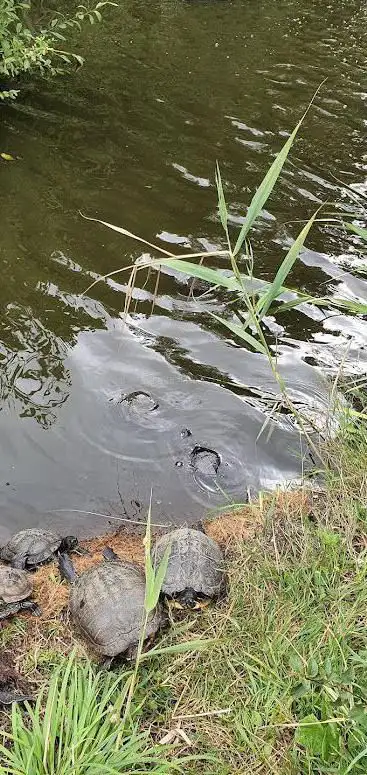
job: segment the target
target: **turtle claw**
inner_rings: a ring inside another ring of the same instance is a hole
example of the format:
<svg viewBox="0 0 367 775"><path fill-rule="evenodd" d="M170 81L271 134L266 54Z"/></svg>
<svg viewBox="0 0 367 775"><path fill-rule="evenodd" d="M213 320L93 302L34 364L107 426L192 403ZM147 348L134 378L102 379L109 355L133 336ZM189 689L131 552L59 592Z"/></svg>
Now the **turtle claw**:
<svg viewBox="0 0 367 775"><path fill-rule="evenodd" d="M81 556L91 556L91 552L87 549L83 547L79 546L78 547L74 549L74 553Z"/></svg>
<svg viewBox="0 0 367 775"><path fill-rule="evenodd" d="M102 553L105 560L110 561L120 561L120 557L115 553L111 547L105 547L105 548Z"/></svg>

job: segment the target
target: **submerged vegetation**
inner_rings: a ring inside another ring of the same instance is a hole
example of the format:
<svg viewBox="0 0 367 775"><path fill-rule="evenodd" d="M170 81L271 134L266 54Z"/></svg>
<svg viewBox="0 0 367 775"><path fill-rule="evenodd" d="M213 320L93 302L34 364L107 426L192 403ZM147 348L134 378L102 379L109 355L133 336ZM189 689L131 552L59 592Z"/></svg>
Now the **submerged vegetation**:
<svg viewBox="0 0 367 775"><path fill-rule="evenodd" d="M0 0L0 100L14 99L19 92L17 79L22 75L36 73L43 75L57 75L73 64L80 65L84 62L79 54L65 49L67 38L75 29L80 31L83 23L88 22L92 24L102 20L101 11L106 5L115 5L111 2L99 2L94 6L79 5L74 13L66 14L61 13L47 14L46 18L34 2L18 2L14 0Z"/></svg>

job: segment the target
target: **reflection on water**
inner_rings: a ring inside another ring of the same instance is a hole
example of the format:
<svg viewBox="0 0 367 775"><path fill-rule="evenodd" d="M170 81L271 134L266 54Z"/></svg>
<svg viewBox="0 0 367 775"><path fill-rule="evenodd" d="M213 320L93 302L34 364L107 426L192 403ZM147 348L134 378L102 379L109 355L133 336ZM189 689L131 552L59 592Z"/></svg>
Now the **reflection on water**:
<svg viewBox="0 0 367 775"><path fill-rule="evenodd" d="M279 391L263 358L235 346L213 322L210 312L228 314L228 298L171 271L163 274L152 317L154 279L143 276L135 291L127 328L120 321L128 275L122 273L101 281L87 295L80 295L95 280L139 257L140 245L81 218L79 211L128 228L176 252L224 248L216 207L214 167L220 161L234 231L241 225L251 195L318 85L328 77L306 121L279 184L252 232L256 276L268 280L299 230L321 202L338 203L349 213L357 207L351 190L366 191L363 161L365 86L363 79L365 10L363 2L333 0L326 6L317 0L203 2L126 0L121 8L111 10L103 25L86 33L87 66L68 80L26 87L16 105L1 109L0 149L20 158L0 167L2 182L1 286L0 399L0 537L15 527L38 524L71 525L77 530L104 529L105 521L72 510L101 511L133 520L143 518L152 486L159 520L195 519L204 507L246 497L246 493L297 476L308 461L307 451L287 413L274 416ZM321 308L306 303L275 321L267 318L268 334L292 397L313 416L325 415L329 395L324 376L335 375L342 358L346 373L366 374L367 322L330 305L338 298L366 301L366 281L352 272L361 262L362 244L330 223L317 225L288 283L308 293L319 293L331 300ZM192 465L194 448L213 450L221 459L216 478Z"/></svg>

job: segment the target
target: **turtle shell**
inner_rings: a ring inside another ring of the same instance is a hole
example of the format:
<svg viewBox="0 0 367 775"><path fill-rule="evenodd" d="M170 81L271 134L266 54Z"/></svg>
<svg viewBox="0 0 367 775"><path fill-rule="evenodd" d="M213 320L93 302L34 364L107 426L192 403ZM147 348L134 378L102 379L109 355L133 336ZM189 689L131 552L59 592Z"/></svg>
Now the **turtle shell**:
<svg viewBox="0 0 367 775"><path fill-rule="evenodd" d="M112 657L125 651L138 643L144 614L145 580L140 570L131 564L115 561L109 561L87 569L73 584L70 594L70 612L75 622L82 633L98 653ZM152 635L158 630L160 623L160 613L158 609L149 616L146 637Z"/></svg>
<svg viewBox="0 0 367 775"><path fill-rule="evenodd" d="M22 570L3 565L0 565L0 600L5 603L14 603L28 598L32 593L32 583L28 574Z"/></svg>
<svg viewBox="0 0 367 775"><path fill-rule="evenodd" d="M0 558L6 562L12 563L19 560L20 564L24 561L24 565L33 566L49 560L59 547L62 540L61 536L50 531L35 528L18 531L0 551Z"/></svg>
<svg viewBox="0 0 367 775"><path fill-rule="evenodd" d="M223 589L224 581L224 557L217 543L203 532L188 528L179 528L160 537L153 548L152 557L154 563L158 565L163 558L166 549L171 543L171 548L166 575L162 587L163 594L173 598L188 589L193 589L196 594L212 598L218 597Z"/></svg>

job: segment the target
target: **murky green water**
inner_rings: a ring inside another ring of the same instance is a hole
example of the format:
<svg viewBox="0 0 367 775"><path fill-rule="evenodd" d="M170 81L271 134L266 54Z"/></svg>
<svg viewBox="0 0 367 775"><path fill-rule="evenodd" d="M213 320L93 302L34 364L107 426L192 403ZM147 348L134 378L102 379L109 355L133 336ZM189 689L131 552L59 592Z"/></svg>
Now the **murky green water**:
<svg viewBox="0 0 367 775"><path fill-rule="evenodd" d="M233 346L214 327L208 312L224 310L225 298L190 299L183 278L165 274L153 317L149 317L151 285L140 289L129 327L124 327L119 316L124 304L125 275L102 282L80 301L79 295L95 278L129 263L142 252L137 244L82 219L78 211L121 225L171 249L209 249L224 242L217 219L214 174L215 159L219 159L236 230L257 184L323 78L328 78L308 116L281 181L253 234L256 275L269 278L300 227L296 221L308 218L320 202L346 198L334 177L366 191L363 158L366 132L365 3L352 1L282 0L153 1L121 0L121 8L108 11L103 25L88 30L83 39L86 67L69 79L26 87L16 105L0 109L0 149L19 157L15 163L1 163L1 303L0 521L2 534L19 526L40 524L73 525L76 531L102 530L107 521L72 510L76 509L141 520L152 487L156 522L196 517L206 507L222 503L225 491L231 499L242 500L246 492L298 475L304 450L289 418L281 416L257 439L270 406L260 400L256 388L276 392L264 359ZM276 330L279 365L295 398L319 410L327 403L324 375L333 374L347 348L346 371L366 373L367 322L327 309L310 309L284 316L282 329ZM348 240L334 227L316 227L290 281L307 291L366 300L366 284L347 271L360 254L358 239ZM218 480L197 477L189 459L193 445L207 446L222 456ZM120 398L136 390L150 393L159 407L140 415ZM184 428L192 430L192 437L181 438Z"/></svg>

